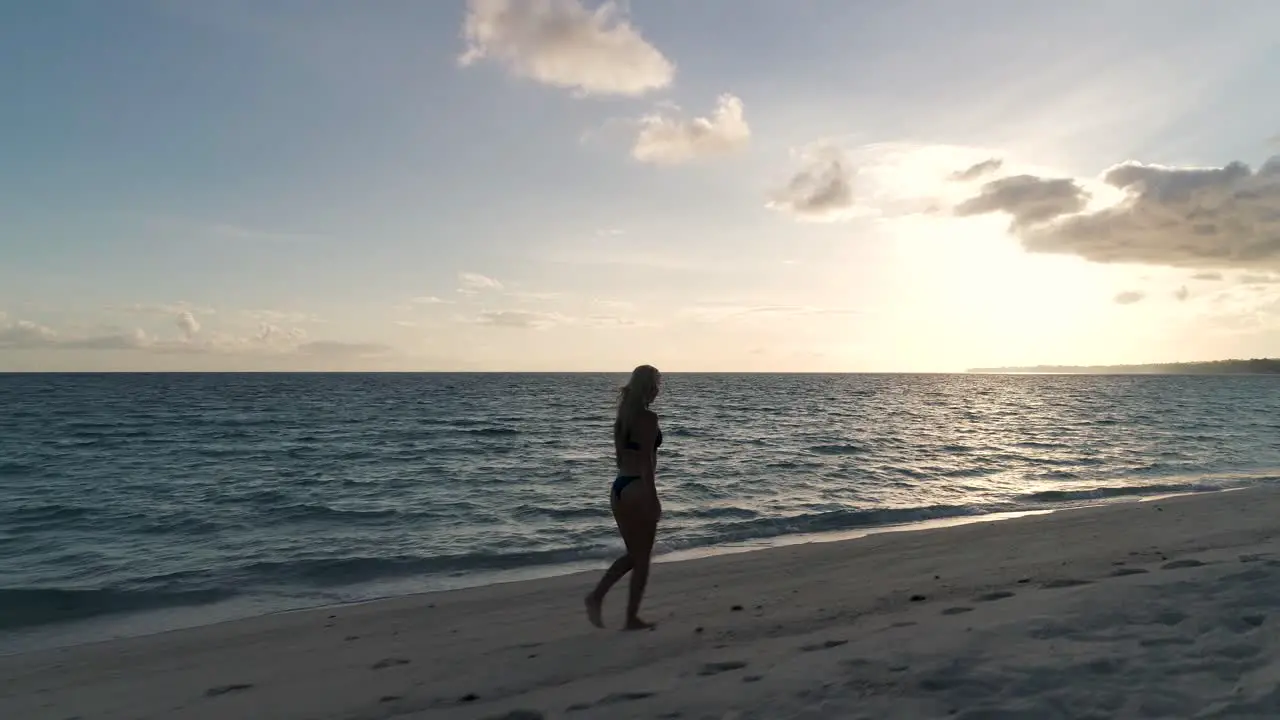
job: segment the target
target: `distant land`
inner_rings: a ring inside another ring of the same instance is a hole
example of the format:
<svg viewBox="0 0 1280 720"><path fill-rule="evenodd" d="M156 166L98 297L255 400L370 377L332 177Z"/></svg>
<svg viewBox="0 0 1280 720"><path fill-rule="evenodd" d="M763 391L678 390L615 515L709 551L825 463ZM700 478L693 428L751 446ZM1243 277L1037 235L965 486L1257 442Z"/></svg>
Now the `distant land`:
<svg viewBox="0 0 1280 720"><path fill-rule="evenodd" d="M986 374L1013 373L1101 374L1155 374L1178 375L1235 375L1280 374L1280 359L1262 358L1198 362L1100 366L1066 366L1046 365L1022 367L978 368L969 369L967 373Z"/></svg>

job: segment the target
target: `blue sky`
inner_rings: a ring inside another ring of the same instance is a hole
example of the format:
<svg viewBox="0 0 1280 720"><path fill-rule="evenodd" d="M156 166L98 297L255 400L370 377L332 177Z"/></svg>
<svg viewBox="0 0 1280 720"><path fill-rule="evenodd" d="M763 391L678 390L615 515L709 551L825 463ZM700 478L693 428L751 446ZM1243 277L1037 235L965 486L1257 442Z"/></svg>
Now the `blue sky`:
<svg viewBox="0 0 1280 720"><path fill-rule="evenodd" d="M647 361L667 370L955 370L977 365L1140 362L1280 354L1280 160L1280 97L1272 91L1280 60L1270 29L1280 26L1280 6L1243 0L1215 7L1203 2L809 2L636 0L616 6L585 0L171 2L87 0L0 5L0 370L477 369L535 370L622 369Z"/></svg>

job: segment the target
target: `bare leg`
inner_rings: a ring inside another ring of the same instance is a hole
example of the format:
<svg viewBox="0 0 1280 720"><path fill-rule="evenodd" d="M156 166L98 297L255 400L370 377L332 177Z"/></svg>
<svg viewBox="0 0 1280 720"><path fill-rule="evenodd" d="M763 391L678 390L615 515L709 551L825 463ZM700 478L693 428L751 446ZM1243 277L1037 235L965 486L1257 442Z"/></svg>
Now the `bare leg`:
<svg viewBox="0 0 1280 720"><path fill-rule="evenodd" d="M628 572L632 570L634 564L630 555L624 555L616 560L606 571L604 575L594 590L586 596L585 603L589 621L597 627L603 628L602 611L602 606L604 598L610 589Z"/></svg>
<svg viewBox="0 0 1280 720"><path fill-rule="evenodd" d="M635 558L630 583L626 622L625 629L630 630L648 629L654 625L641 619L638 614L640 606L647 583L650 567L650 556L647 554L641 557Z"/></svg>
<svg viewBox="0 0 1280 720"><path fill-rule="evenodd" d="M656 509L656 498L639 495L633 498L631 506L626 509L628 513L625 525L619 523L624 535L632 565L625 629L630 630L648 629L654 625L639 618L639 609L647 584L656 532L657 516Z"/></svg>

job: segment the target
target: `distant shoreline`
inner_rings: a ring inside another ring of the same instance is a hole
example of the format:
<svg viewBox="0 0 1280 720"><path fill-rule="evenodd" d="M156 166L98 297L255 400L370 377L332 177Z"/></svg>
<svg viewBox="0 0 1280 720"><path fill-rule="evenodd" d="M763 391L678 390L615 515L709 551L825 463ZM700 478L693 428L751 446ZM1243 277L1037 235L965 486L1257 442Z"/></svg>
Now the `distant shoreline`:
<svg viewBox="0 0 1280 720"><path fill-rule="evenodd" d="M1280 359L1263 358L1258 359L1199 362L1095 366L1048 365L986 368L971 368L965 372L971 374L1059 374L1110 375L1273 375L1280 374Z"/></svg>

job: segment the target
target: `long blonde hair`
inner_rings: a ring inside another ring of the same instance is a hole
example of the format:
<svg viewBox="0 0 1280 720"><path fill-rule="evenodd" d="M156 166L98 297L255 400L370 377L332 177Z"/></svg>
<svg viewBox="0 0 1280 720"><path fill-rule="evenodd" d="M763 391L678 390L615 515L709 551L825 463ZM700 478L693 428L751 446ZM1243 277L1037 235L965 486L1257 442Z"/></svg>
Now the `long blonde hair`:
<svg viewBox="0 0 1280 720"><path fill-rule="evenodd" d="M628 382L620 388L614 427L615 444L620 444L627 435L641 413L646 410L659 387L662 374L652 365L640 365L634 369Z"/></svg>

